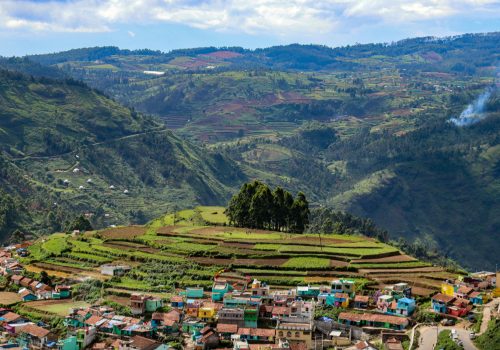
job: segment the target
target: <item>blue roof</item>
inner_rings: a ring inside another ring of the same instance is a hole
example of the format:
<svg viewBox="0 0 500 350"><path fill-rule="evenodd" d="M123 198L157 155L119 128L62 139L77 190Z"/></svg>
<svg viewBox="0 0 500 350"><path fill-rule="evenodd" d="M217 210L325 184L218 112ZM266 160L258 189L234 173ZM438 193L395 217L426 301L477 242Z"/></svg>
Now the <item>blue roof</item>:
<svg viewBox="0 0 500 350"><path fill-rule="evenodd" d="M398 301L409 303L415 303L415 301L416 300L405 297L402 297L404 298L400 298Z"/></svg>

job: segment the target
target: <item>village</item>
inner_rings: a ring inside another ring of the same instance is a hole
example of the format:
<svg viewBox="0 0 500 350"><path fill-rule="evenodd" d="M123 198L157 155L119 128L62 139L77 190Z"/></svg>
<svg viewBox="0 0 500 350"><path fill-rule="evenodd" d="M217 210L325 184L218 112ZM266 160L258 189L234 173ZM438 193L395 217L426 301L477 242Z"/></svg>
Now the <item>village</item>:
<svg viewBox="0 0 500 350"><path fill-rule="evenodd" d="M127 303L131 315L122 315L114 307L97 302L85 307L71 307L66 310L64 320L64 332L53 331L48 323L30 319L29 315L15 312L15 305L28 305L39 302L62 303L75 297L73 286L62 281L52 286L27 276L18 258L26 254L26 246L19 245L0 250L0 274L6 278L10 290L17 290L18 302L0 309L0 349L50 349L73 350L88 349L145 350L179 348L203 350L208 349L260 350L275 349L354 349L358 350L418 348L414 334L419 323L427 323L417 318L416 313L430 315L443 326L459 323L466 329L476 321L477 309L490 302L497 302L500 292L496 285L499 273L481 272L442 282L441 291L427 299L414 297L409 283L396 283L379 290L357 290L354 281L342 278L332 280L328 285L291 287L287 289L273 289L264 281L232 272L228 269L216 272L211 289L194 286L177 290L174 295L165 296L131 293ZM100 267L103 275L122 276L130 270L129 266L106 264ZM462 341L453 333L454 341L461 345ZM474 332L468 332L470 340L475 337ZM3 299L0 304L8 304Z"/></svg>

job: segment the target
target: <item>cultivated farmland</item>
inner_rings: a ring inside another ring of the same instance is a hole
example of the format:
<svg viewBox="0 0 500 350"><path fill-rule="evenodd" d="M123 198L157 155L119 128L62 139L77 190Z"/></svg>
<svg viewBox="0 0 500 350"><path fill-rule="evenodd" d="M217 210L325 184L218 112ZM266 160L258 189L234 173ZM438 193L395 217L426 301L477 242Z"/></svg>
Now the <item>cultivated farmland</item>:
<svg viewBox="0 0 500 350"><path fill-rule="evenodd" d="M440 280L449 277L454 277L452 273L405 255L396 248L367 237L338 234L321 235L315 234L295 234L238 228L226 226L227 221L221 207L199 207L160 217L145 226L121 227L77 235L56 234L37 242L30 247L31 255L25 261L30 269L46 268L49 273L76 279L97 278L105 281L107 289L126 291L170 292L177 288L196 286L210 287L215 273L225 267L244 275L261 279L276 287L327 283L335 278L352 278L360 285L377 288L385 284L404 281L412 285L418 294L427 295L438 289ZM126 276L110 278L100 274L99 266L106 263L127 264L133 268Z"/></svg>

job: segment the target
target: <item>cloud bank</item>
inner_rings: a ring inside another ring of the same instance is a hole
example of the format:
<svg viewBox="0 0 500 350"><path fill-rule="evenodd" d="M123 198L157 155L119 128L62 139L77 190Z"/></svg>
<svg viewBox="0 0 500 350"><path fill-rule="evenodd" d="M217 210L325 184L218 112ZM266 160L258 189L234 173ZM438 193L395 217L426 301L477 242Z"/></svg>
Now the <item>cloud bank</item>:
<svg viewBox="0 0 500 350"><path fill-rule="evenodd" d="M130 24L147 25L157 23L181 24L194 28L224 32L252 34L271 34L282 37L297 35L308 36L328 35L351 26L353 30L368 23L373 25L390 23L395 26L404 26L430 20L442 20L462 16L467 16L473 13L481 18L498 18L500 11L500 1L488 0L429 0L413 1L391 0L200 0L11 0L0 0L0 30L22 32L71 32L96 33L114 31L117 25Z"/></svg>

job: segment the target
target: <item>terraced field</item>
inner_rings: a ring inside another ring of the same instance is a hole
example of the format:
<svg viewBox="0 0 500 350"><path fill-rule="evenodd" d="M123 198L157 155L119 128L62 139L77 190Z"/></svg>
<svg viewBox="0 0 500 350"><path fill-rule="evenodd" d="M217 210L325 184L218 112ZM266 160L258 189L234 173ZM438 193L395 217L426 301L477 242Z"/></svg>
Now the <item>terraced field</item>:
<svg viewBox="0 0 500 350"><path fill-rule="evenodd" d="M209 287L215 273L225 267L246 276L259 278L276 287L326 283L335 278L344 277L352 278L361 286L378 288L385 284L405 281L414 286L417 293L427 295L438 289L440 281L453 275L440 267L435 267L404 254L394 247L363 236L302 234L302 235L231 227L224 225L227 221L221 207L199 207L193 210L184 210L175 214L166 215L144 226L122 227L87 233L78 236L55 234L30 247L31 255L27 260L30 268L47 269L49 273L59 272L72 278L106 278L99 273L99 266L106 263L129 264L133 269L128 275L106 281L107 288L134 291L168 292L176 288L196 285Z"/></svg>

